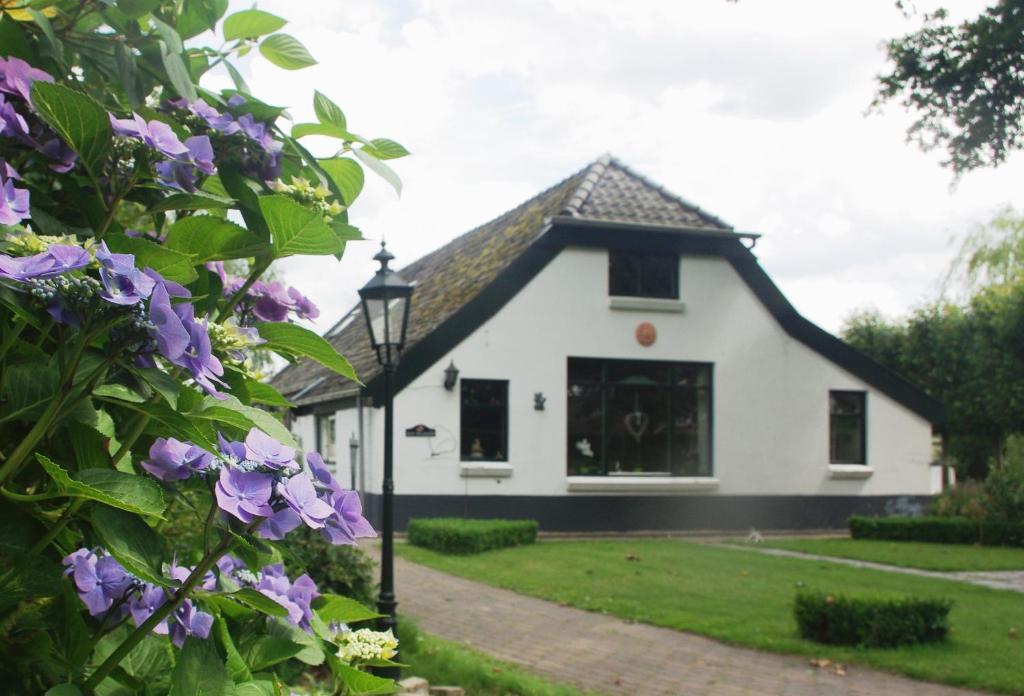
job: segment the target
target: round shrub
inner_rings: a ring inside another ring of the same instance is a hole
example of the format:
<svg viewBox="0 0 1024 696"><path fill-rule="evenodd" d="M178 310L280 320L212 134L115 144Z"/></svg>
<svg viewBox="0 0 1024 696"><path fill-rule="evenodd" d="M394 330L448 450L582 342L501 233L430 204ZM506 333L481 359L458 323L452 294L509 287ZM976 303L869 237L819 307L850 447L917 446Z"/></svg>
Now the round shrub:
<svg viewBox="0 0 1024 696"><path fill-rule="evenodd" d="M794 611L800 634L803 638L826 644L886 648L912 644L938 642L946 639L949 629L948 615L953 603L947 599L921 599L910 597L895 598L873 597L852 597L812 591L800 591L796 597Z"/></svg>

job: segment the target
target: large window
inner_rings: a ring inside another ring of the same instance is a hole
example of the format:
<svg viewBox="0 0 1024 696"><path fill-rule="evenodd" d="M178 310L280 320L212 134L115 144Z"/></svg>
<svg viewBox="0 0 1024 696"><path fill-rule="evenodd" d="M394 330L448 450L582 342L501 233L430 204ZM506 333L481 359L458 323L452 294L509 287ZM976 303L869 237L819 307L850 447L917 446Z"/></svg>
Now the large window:
<svg viewBox="0 0 1024 696"><path fill-rule="evenodd" d="M489 461L507 461L508 382L504 380L463 379L460 380L461 395L460 452L462 460Z"/></svg>
<svg viewBox="0 0 1024 696"><path fill-rule="evenodd" d="M332 413L331 415L316 415L316 444L317 450L321 455L325 461L334 464L337 462L336 457L336 421L335 417Z"/></svg>
<svg viewBox="0 0 1024 696"><path fill-rule="evenodd" d="M709 364L579 358L568 358L568 475L629 475L710 476L712 471L711 442L711 390L712 368Z"/></svg>
<svg viewBox="0 0 1024 696"><path fill-rule="evenodd" d="M678 275L679 267L679 259L677 255L669 253L646 253L609 250L609 295L618 296L679 299Z"/></svg>
<svg viewBox="0 0 1024 696"><path fill-rule="evenodd" d="M866 425L865 420L866 393L861 391L830 391L830 462L834 464L866 464Z"/></svg>

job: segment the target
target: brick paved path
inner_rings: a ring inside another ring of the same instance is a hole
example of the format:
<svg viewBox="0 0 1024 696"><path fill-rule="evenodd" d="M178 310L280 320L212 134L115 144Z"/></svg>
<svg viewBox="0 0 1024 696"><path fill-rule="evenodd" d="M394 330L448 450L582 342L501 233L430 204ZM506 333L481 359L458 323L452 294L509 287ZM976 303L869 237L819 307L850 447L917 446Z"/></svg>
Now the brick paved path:
<svg viewBox="0 0 1024 696"><path fill-rule="evenodd" d="M845 678L810 666L807 658L778 655L729 646L691 634L640 624L563 606L477 583L396 558L396 582L400 613L414 617L424 630L446 639L467 644L506 661L519 664L533 673L605 694L696 696L882 696L964 696L978 693L916 681L856 666L848 667Z"/></svg>

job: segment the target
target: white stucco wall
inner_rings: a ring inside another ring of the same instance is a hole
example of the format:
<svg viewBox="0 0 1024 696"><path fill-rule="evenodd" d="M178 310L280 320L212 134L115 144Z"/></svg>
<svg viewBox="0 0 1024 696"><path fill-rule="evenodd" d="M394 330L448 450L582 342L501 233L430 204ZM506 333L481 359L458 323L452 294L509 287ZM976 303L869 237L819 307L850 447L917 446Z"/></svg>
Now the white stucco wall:
<svg viewBox="0 0 1024 696"><path fill-rule="evenodd" d="M566 495L567 356L713 362L713 473L718 489L693 495L926 495L930 493L931 424L787 335L724 258L682 257L680 273L681 298L687 309L681 314L609 309L606 250L567 248L486 323L403 390L397 397L395 426L396 494L475 494ZM459 390L444 391L443 370L453 359L462 378L509 379L509 461L514 475L505 479L461 478L459 455ZM867 479L839 480L830 477L828 443L828 395L830 388L867 391L867 463L875 472ZM370 491L380 491L380 448L383 414L377 409L365 409L367 467ZM659 332L655 344L643 349L634 338L637 324L649 320ZM438 430L437 438L406 438L404 429L421 422ZM533 409L533 392L543 392L547 399L545 411ZM339 446L347 442L348 431L339 434Z"/></svg>

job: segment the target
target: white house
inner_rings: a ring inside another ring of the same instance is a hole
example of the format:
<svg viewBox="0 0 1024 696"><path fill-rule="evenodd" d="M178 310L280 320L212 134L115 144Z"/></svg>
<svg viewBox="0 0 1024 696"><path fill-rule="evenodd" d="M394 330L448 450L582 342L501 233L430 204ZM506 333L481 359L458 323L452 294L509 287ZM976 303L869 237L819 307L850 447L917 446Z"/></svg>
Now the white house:
<svg viewBox="0 0 1024 696"><path fill-rule="evenodd" d="M728 224L646 180L612 158L603 158L555 186L399 271L414 287L407 347L398 368L395 404L395 480L397 528L411 516L528 517L538 519L545 530L601 530L819 528L844 526L847 515L920 506L933 492L932 429L942 418L941 404L798 314L760 266L753 251L758 236L735 232ZM382 475L383 412L379 407L382 380L358 306L328 332L327 337L353 364L367 387L361 388L308 361L287 367L272 382L294 404L292 429L307 448L317 448L364 493L371 516L378 512Z"/></svg>

